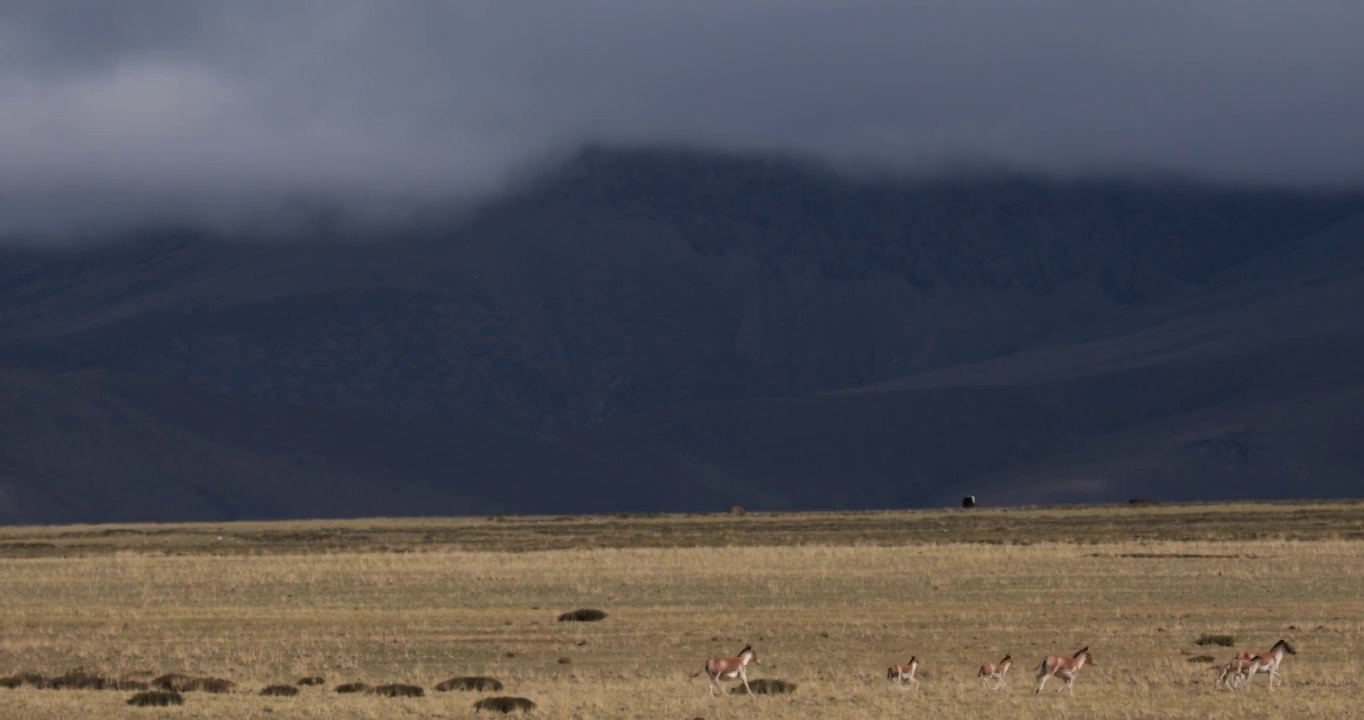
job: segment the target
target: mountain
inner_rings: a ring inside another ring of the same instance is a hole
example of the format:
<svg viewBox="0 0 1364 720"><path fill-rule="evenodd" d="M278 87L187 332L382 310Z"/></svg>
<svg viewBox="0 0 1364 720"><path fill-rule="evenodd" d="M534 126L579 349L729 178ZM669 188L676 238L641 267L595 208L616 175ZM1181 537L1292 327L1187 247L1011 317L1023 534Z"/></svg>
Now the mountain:
<svg viewBox="0 0 1364 720"><path fill-rule="evenodd" d="M987 175L912 178L845 174L796 160L687 151L593 149L515 192L457 219L424 218L386 237L359 243L310 236L273 243L167 227L72 248L0 245L0 514L14 521L330 516L356 514L709 510L740 502L754 508L879 507L940 503L966 491L1008 502L1351 494L1361 463L1343 434L1354 428L1364 257L1364 193L1211 186L1181 180Z"/></svg>

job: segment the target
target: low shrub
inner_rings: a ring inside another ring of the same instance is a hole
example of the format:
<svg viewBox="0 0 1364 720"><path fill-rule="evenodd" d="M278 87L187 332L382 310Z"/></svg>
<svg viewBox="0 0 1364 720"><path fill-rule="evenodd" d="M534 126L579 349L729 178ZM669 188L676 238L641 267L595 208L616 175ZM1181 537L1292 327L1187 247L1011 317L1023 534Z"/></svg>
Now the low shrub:
<svg viewBox="0 0 1364 720"><path fill-rule="evenodd" d="M758 679L749 681L748 685L753 694L790 694L796 690L797 684L777 679ZM742 684L730 689L730 694L748 694Z"/></svg>
<svg viewBox="0 0 1364 720"><path fill-rule="evenodd" d="M504 689L504 685L499 679L483 676L468 676L451 678L436 685L434 689L439 692L445 692L454 690L469 691L500 691Z"/></svg>
<svg viewBox="0 0 1364 720"><path fill-rule="evenodd" d="M484 711L500 712L505 714L518 711L527 712L534 710L536 706L534 702L527 698L511 696L496 696L482 699L474 703L475 712Z"/></svg>
<svg viewBox="0 0 1364 720"><path fill-rule="evenodd" d="M1203 634L1194 643L1199 646L1213 646L1230 647L1234 645L1234 637L1230 635L1225 635Z"/></svg>
<svg viewBox="0 0 1364 720"><path fill-rule="evenodd" d="M424 689L415 685L396 683L373 687L368 692L372 694L388 697L424 697Z"/></svg>
<svg viewBox="0 0 1364 720"><path fill-rule="evenodd" d="M558 622L590 622L599 621L607 617L607 613L597 609L583 608L561 614L558 618Z"/></svg>
<svg viewBox="0 0 1364 720"><path fill-rule="evenodd" d="M178 692L163 690L150 690L136 693L126 703L135 706L158 706L183 705L183 698Z"/></svg>

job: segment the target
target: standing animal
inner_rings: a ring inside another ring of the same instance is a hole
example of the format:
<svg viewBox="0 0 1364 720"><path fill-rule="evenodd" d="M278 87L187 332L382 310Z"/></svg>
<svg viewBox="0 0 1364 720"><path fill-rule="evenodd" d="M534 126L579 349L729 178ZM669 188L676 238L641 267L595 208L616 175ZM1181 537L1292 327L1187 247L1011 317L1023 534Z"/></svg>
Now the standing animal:
<svg viewBox="0 0 1364 720"><path fill-rule="evenodd" d="M998 664L988 663L981 665L978 672L978 676L986 686L992 689L998 689L1004 686L1007 672L1013 663L1011 656L1007 653Z"/></svg>
<svg viewBox="0 0 1364 720"><path fill-rule="evenodd" d="M1269 687L1271 691L1275 686L1276 679L1281 685L1282 681L1279 669L1285 654L1296 655L1296 651L1286 640L1281 639L1268 650L1249 650L1238 652L1233 661L1242 661L1248 664L1254 664L1253 668L1249 668L1245 675L1245 681L1248 685L1255 675L1259 673L1265 673L1269 675ZM1259 658L1259 664L1254 663Z"/></svg>
<svg viewBox="0 0 1364 720"><path fill-rule="evenodd" d="M911 689L917 682L915 676L919 663L916 656L912 656L908 664L889 666L887 673L887 679L893 682L899 689L904 690Z"/></svg>
<svg viewBox="0 0 1364 720"><path fill-rule="evenodd" d="M1068 658L1063 656L1047 656L1039 664L1036 669L1037 686L1034 693L1040 693L1047 680L1054 676L1065 680L1065 684L1056 691L1061 692L1069 688L1073 697L1073 684L1075 676L1086 664L1095 664L1087 645Z"/></svg>
<svg viewBox="0 0 1364 720"><path fill-rule="evenodd" d="M738 678L743 684L748 693L753 694L746 677L746 666L750 661L759 664L754 651L750 645L746 645L737 656L722 658L711 658L707 660L702 670L693 675L692 679L698 677L703 673L707 675L710 694L714 697L715 689L720 688L719 680L731 680Z"/></svg>

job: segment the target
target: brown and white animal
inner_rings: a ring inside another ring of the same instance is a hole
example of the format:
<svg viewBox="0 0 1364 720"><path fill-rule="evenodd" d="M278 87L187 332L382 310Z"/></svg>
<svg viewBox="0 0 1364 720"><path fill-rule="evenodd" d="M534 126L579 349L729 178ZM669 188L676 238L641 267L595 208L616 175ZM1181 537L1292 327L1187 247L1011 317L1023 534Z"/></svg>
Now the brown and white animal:
<svg viewBox="0 0 1364 720"><path fill-rule="evenodd" d="M753 694L746 677L746 666L750 661L759 664L754 651L750 645L746 645L737 656L724 658L711 658L707 660L702 670L692 676L693 679L703 674L707 674L710 693L714 697L715 689L720 687L719 680L732 680L736 678L742 681L744 686L748 693Z"/></svg>
<svg viewBox="0 0 1364 720"><path fill-rule="evenodd" d="M919 663L916 656L912 656L908 664L889 666L887 673L887 679L891 681L901 690L907 690L914 686L917 681L915 676Z"/></svg>
<svg viewBox="0 0 1364 720"><path fill-rule="evenodd" d="M1086 646L1075 653L1072 657L1056 656L1048 656L1042 660L1036 668L1038 684L1035 689L1035 693L1040 693L1047 680L1054 676L1065 680L1065 684L1056 691L1060 692L1069 688L1073 697L1073 684L1075 676L1086 664L1095 664L1093 659Z"/></svg>
<svg viewBox="0 0 1364 720"><path fill-rule="evenodd" d="M1257 673L1265 673L1269 675L1269 687L1271 691L1275 686L1276 679L1281 685L1282 681L1279 669L1285 654L1296 655L1296 651L1286 640L1281 639L1268 650L1248 650L1239 652L1232 661L1241 661L1254 666L1246 669L1245 680L1247 685Z"/></svg>
<svg viewBox="0 0 1364 720"><path fill-rule="evenodd" d="M1215 687L1224 687L1230 689L1235 689L1241 687L1251 672L1251 665L1257 661L1234 658L1220 666L1215 666L1211 669L1220 673L1214 684Z"/></svg>
<svg viewBox="0 0 1364 720"><path fill-rule="evenodd" d="M978 676L986 686L992 689L998 689L1004 686L1005 682L1005 675L1013 663L1011 655L1006 654L999 664L987 663L981 665L978 672Z"/></svg>

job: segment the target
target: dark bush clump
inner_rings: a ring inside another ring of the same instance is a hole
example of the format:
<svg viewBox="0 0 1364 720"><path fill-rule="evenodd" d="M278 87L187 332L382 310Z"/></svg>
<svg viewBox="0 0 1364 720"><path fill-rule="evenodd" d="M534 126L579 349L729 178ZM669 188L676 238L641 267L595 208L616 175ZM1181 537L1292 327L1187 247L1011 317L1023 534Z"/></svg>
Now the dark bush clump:
<svg viewBox="0 0 1364 720"><path fill-rule="evenodd" d="M334 689L339 694L364 692L368 690L369 686L364 683L360 683L348 683L339 685Z"/></svg>
<svg viewBox="0 0 1364 720"><path fill-rule="evenodd" d="M1214 657L1207 655L1197 655L1187 658L1187 662L1194 663L1207 663L1216 661Z"/></svg>
<svg viewBox="0 0 1364 720"><path fill-rule="evenodd" d="M387 697L424 697L424 689L415 685L396 683L373 687L375 688L370 688L369 693Z"/></svg>
<svg viewBox="0 0 1364 720"><path fill-rule="evenodd" d="M212 693L229 693L235 688L235 683L225 679L209 677L194 677L177 673L161 675L153 680L151 685L162 690L177 692L182 692L198 691Z"/></svg>
<svg viewBox="0 0 1364 720"><path fill-rule="evenodd" d="M289 697L296 696L299 692L297 688L290 685L277 684L265 687L261 690L260 695L265 696L276 696Z"/></svg>
<svg viewBox="0 0 1364 720"><path fill-rule="evenodd" d="M235 683L226 679L210 677L199 677L191 679L185 690L190 691L199 691L209 693L228 693L235 689Z"/></svg>
<svg viewBox="0 0 1364 720"><path fill-rule="evenodd" d="M1221 635L1203 634L1194 643L1199 646L1206 646L1213 645L1225 647L1230 647L1234 645L1234 637L1230 635Z"/></svg>
<svg viewBox="0 0 1364 720"><path fill-rule="evenodd" d="M100 676L86 672L84 669L73 669L60 676L49 678L40 686L49 689L96 690L102 690L111 686L111 682Z"/></svg>
<svg viewBox="0 0 1364 720"><path fill-rule="evenodd" d="M439 692L445 692L454 690L473 691L500 691L504 689L504 685L501 681L491 677L479 676L451 678L436 685L434 689Z"/></svg>
<svg viewBox="0 0 1364 720"><path fill-rule="evenodd" d="M318 676L303 677L297 681L297 685L302 686L312 686L323 685L325 682L325 678Z"/></svg>
<svg viewBox="0 0 1364 720"><path fill-rule="evenodd" d="M151 681L151 685L158 689L175 692L181 692L185 690L190 682L195 679L190 676L177 673L168 673L155 678Z"/></svg>
<svg viewBox="0 0 1364 720"><path fill-rule="evenodd" d="M535 703L528 698L509 696L497 696L482 699L474 703L475 711L491 711L505 713L511 713L516 711L529 712L535 709Z"/></svg>
<svg viewBox="0 0 1364 720"><path fill-rule="evenodd" d="M558 622L588 622L599 621L608 616L605 612L597 609L584 608L561 614L558 618Z"/></svg>
<svg viewBox="0 0 1364 720"><path fill-rule="evenodd" d="M160 706L183 705L183 698L178 692L162 690L150 690L137 693L128 700L128 705L141 706Z"/></svg>
<svg viewBox="0 0 1364 720"><path fill-rule="evenodd" d="M29 685L36 688L43 687L47 681L42 675L30 672L23 672L8 677L0 678L0 687L14 689L24 685Z"/></svg>
<svg viewBox="0 0 1364 720"><path fill-rule="evenodd" d="M795 692L797 684L775 679L759 679L748 682L753 694L787 694ZM731 694L746 694L747 692L742 685L730 689Z"/></svg>

